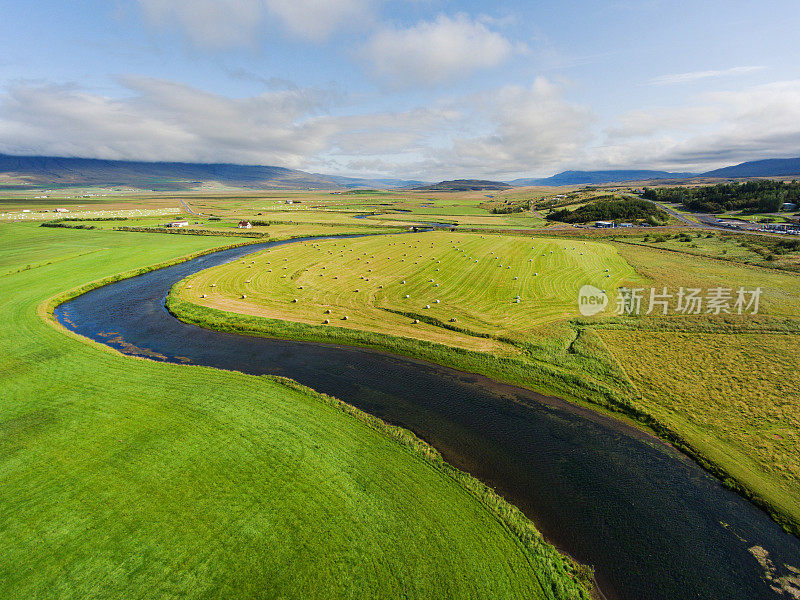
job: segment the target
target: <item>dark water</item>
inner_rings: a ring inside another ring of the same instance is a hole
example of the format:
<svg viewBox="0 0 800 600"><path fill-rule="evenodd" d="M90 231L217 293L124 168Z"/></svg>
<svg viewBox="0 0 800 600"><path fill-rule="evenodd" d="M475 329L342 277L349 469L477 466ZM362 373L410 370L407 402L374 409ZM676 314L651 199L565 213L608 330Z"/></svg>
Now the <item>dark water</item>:
<svg viewBox="0 0 800 600"><path fill-rule="evenodd" d="M744 600L790 598L770 589L764 570L748 549L758 545L767 551L779 577L788 573L785 564L800 566L800 540L786 534L761 511L727 489L679 453L643 433L585 409L458 371L374 351L318 344L269 340L209 331L176 321L164 310L163 301L172 284L192 273L242 256L266 245L224 251L94 290L57 308L56 316L67 328L130 353L147 355L160 360L207 365L256 374L268 373L289 377L411 430L440 450L447 460L490 484L532 518L548 539L580 561L595 566L600 587L607 598L623 600L739 599Z"/></svg>

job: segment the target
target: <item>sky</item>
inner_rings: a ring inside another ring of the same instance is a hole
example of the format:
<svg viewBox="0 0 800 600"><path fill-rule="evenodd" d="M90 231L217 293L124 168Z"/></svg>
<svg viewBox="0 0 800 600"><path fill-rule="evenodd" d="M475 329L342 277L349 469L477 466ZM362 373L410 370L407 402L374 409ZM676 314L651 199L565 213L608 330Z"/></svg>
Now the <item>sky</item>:
<svg viewBox="0 0 800 600"><path fill-rule="evenodd" d="M750 160L800 156L800 8L798 0L563 0L559 1L337 0L85 0L80 2L0 0L0 153L159 161L222 162L273 165L335 175L432 180L459 178L507 179L548 176L563 170L648 169L697 172Z"/></svg>

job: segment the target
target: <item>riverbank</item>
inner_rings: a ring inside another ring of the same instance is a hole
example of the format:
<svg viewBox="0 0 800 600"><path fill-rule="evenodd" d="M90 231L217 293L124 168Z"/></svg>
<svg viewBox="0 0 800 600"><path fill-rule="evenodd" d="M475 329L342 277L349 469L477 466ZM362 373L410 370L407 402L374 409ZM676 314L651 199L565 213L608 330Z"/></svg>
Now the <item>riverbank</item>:
<svg viewBox="0 0 800 600"><path fill-rule="evenodd" d="M720 411L707 402L703 415L713 414L720 424L706 419L705 428L680 415L686 413L702 419L691 403L665 405L660 399L670 397L669 391L643 394L641 378L635 383L627 374L636 370L629 359L625 367L616 357L637 330L648 325L659 331L659 324L653 320L612 325L615 329L632 332L617 338L603 332L602 323L574 322L550 330L549 340L522 342L519 335L476 332L461 322L450 324L424 311L398 314L407 320L417 318L426 328L448 333L461 348L439 342L448 336L431 337L435 341L404 336L428 334L426 329L401 336L359 329L365 318L362 312L342 326L336 324L318 325L273 318L230 311L242 304L250 308L258 306L259 299L235 300L230 296L246 289L231 273L241 272L243 278L259 277L258 269L231 266L192 280L196 287L190 292L183 281L167 297L167 308L180 319L204 327L236 333L374 348L433 362L616 413L638 423L685 452L730 487L770 513L788 532L800 533L800 507L791 489L792 445L784 427L778 430L786 444L771 443L769 452L750 456L726 440L734 431L741 439L749 433L755 418L769 424L775 409L768 405L752 417L726 408L726 398L719 398ZM733 265L713 266L713 271L698 260L690 267L672 264L676 258L652 249L636 249L649 268L645 273L651 281L675 281L676 274L691 283L709 277L761 283L774 316L740 323L713 322L664 322L664 326L697 328L697 335L719 332L730 333L729 342L735 342L738 328L756 335L796 331L795 324L780 316L795 309L785 298L785 286L796 284L791 275L755 272L749 266L745 272ZM209 277L222 285L212 295L226 294L231 298L216 304L229 307L226 311L205 305L209 300L196 300L201 287L205 290ZM291 264L293 281L314 284L316 273L304 274L304 262L291 259L289 263L280 262L284 254L272 256L278 264ZM484 346L488 338L505 346L504 352L478 351L460 342L459 336L471 337ZM720 381L729 376L740 379L730 382L732 394L748 372L729 368L719 373ZM366 286L368 298L381 278L380 269L368 274L373 283L359 282L339 284ZM764 465L785 464L790 479L766 473ZM761 393L775 382L759 380L752 385ZM663 342L667 348L689 347L677 339ZM322 307L301 299L303 305L322 315ZM445 272L445 256L439 248L435 251ZM626 255L637 264L638 257L625 247ZM280 285L269 285L270 295L278 292ZM785 453L785 458L774 458L777 450ZM755 449L756 444L749 437L745 443ZM388 324L394 315L386 315L383 320ZM706 402L710 392L704 391L702 398ZM374 264L385 264L379 255ZM451 302L447 310L456 310ZM770 355L780 351L780 344Z"/></svg>

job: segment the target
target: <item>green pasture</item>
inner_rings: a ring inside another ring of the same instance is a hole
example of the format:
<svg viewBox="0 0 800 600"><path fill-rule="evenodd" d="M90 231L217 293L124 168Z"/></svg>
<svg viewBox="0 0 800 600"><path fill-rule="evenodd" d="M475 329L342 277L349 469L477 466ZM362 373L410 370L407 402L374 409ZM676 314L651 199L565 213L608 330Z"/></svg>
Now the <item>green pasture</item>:
<svg viewBox="0 0 800 600"><path fill-rule="evenodd" d="M32 224L0 225L0 306L4 326L0 334L0 578L3 598L378 598L569 598L588 597L573 578L574 567L540 539L527 521L475 481L445 465L432 450L408 434L302 388L269 378L128 358L48 324L42 307L49 299L77 286L218 246L225 238L41 228Z"/></svg>

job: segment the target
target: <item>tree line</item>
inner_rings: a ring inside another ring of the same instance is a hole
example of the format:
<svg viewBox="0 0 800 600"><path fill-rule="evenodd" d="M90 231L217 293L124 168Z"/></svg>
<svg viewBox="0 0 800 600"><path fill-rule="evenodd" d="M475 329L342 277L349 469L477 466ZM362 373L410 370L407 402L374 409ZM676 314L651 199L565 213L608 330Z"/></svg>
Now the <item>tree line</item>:
<svg viewBox="0 0 800 600"><path fill-rule="evenodd" d="M592 221L627 221L631 222L644 220L655 226L668 221L668 216L665 212L650 202L636 198L620 198L616 199L596 201L579 207L574 210L564 209L555 211L547 215L548 220L570 223L584 223Z"/></svg>
<svg viewBox="0 0 800 600"><path fill-rule="evenodd" d="M778 212L784 203L800 204L800 183L794 180L790 183L768 180L758 180L739 183L727 183L708 186L689 188L684 187L644 188L643 197L649 200L663 202L678 203L688 210L696 212L719 213L734 210L753 212Z"/></svg>

